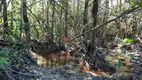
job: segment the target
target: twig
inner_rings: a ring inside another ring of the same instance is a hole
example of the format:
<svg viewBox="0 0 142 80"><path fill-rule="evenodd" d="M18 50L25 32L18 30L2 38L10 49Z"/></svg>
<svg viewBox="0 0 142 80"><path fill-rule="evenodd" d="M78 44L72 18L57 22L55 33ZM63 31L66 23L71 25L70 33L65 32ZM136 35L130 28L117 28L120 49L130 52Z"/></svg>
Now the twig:
<svg viewBox="0 0 142 80"><path fill-rule="evenodd" d="M30 74L26 73L19 72L12 69L8 69L19 74L25 75L28 76L32 76L36 77L37 75Z"/></svg>
<svg viewBox="0 0 142 80"><path fill-rule="evenodd" d="M15 80L16 79L12 78L12 76L10 76L6 69L5 69L3 65L2 64L3 68L3 69L7 75L11 80Z"/></svg>
<svg viewBox="0 0 142 80"><path fill-rule="evenodd" d="M135 35L140 42L142 43L142 40L137 36L139 35Z"/></svg>
<svg viewBox="0 0 142 80"><path fill-rule="evenodd" d="M125 11L121 14L115 18L108 21L100 25L89 30L75 37L68 42L70 42L79 37L89 32L94 30L95 29L102 27L107 24L116 20L121 17L134 11L140 7L134 7L136 8L129 9Z"/></svg>

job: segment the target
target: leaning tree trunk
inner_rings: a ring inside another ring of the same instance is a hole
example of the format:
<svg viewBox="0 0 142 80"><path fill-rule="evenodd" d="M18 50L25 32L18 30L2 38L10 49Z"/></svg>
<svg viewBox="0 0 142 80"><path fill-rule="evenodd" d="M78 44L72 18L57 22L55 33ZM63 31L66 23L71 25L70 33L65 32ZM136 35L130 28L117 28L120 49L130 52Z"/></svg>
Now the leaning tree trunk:
<svg viewBox="0 0 142 80"><path fill-rule="evenodd" d="M24 25L25 32L26 36L26 40L27 42L30 41L30 34L29 21L27 15L27 9L26 4L26 0L22 0L23 5L22 3L23 11L23 19L25 24Z"/></svg>

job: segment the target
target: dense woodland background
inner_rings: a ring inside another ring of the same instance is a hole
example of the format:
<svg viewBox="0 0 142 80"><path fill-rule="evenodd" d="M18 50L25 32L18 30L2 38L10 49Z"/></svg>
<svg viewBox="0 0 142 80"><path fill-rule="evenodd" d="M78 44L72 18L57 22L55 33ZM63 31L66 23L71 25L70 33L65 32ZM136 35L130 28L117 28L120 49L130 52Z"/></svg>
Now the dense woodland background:
<svg viewBox="0 0 142 80"><path fill-rule="evenodd" d="M23 68L28 65L39 65L49 65L48 60L54 63L54 64L58 63L65 61L65 65L67 63L71 64L71 60L75 64L79 64L80 70L86 71L90 71L100 75L105 74L110 75L118 73L127 76L124 80L132 78L132 80L141 80L142 76L141 72L142 72L141 56L142 48L141 44L142 42L142 1L140 0L1 0L0 3L0 62L0 66L2 75L1 76L3 80L7 80L6 76L10 79L15 80L19 80L21 77L14 76L13 71L20 73ZM39 64L38 62L39 57L36 56L42 56L43 58ZM137 74L137 76L132 75L128 77L129 73ZM54 58L60 58L61 61L58 59L54 62ZM133 58L133 63L129 61ZM25 76L22 79L27 80ZM138 71L134 70L138 67ZM14 70L9 72L9 69ZM42 60L45 59L46 63ZM94 79L97 80L103 80L101 79ZM140 65L134 65L138 63ZM33 80L38 78L35 77ZM60 57L65 57L63 59ZM49 80L48 78L44 80ZM136 56L138 59L136 60ZM25 74L21 74L20 76ZM36 70L38 69L34 68ZM33 79L29 78L31 80ZM119 79L122 80L122 78Z"/></svg>

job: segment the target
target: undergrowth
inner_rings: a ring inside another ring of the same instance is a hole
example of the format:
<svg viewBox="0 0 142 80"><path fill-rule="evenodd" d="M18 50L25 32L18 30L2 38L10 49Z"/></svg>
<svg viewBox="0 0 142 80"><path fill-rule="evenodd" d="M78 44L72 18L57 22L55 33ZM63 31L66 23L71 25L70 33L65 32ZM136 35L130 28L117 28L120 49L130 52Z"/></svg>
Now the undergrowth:
<svg viewBox="0 0 142 80"><path fill-rule="evenodd" d="M24 53L28 51L29 50L22 45L17 44L19 45L16 44L18 43L11 45L13 46L5 47L0 49L0 69L6 68L5 69L9 67L11 65L15 64L19 65L20 64L19 57L23 55Z"/></svg>

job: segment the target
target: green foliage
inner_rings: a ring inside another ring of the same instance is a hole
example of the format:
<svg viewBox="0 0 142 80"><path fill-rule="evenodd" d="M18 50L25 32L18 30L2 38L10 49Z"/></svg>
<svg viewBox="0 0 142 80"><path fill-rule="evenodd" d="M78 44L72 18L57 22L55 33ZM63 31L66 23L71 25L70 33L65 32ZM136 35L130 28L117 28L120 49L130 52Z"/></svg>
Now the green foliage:
<svg viewBox="0 0 142 80"><path fill-rule="evenodd" d="M16 43L17 41L13 35L9 35L9 37L8 35L9 39L12 43Z"/></svg>
<svg viewBox="0 0 142 80"><path fill-rule="evenodd" d="M139 80L142 80L142 75L141 75Z"/></svg>
<svg viewBox="0 0 142 80"><path fill-rule="evenodd" d="M75 67L76 72L80 72L80 70L81 72L80 67Z"/></svg>
<svg viewBox="0 0 142 80"><path fill-rule="evenodd" d="M11 28L11 33L12 35L16 35L20 34L20 31L18 26L20 26L15 24L15 27L14 25L12 30Z"/></svg>
<svg viewBox="0 0 142 80"><path fill-rule="evenodd" d="M123 65L123 63L121 59L119 59L118 62L118 67L124 66Z"/></svg>
<svg viewBox="0 0 142 80"><path fill-rule="evenodd" d="M122 54L126 55L126 51L124 50L121 51Z"/></svg>
<svg viewBox="0 0 142 80"><path fill-rule="evenodd" d="M29 49L26 49L29 47L25 47L25 45L18 43L14 42L16 43L13 43L13 45L9 47L7 47L0 49L0 68L3 69L3 67L6 68L12 64L21 65L21 63L19 59L19 57L23 56L26 52L27 54Z"/></svg>
<svg viewBox="0 0 142 80"><path fill-rule="evenodd" d="M8 58L6 57L0 57L0 68L1 68L3 64L4 66L8 64Z"/></svg>
<svg viewBox="0 0 142 80"><path fill-rule="evenodd" d="M10 62L9 57L10 52L12 52L7 48L3 48L5 49L0 50L0 56L1 54L0 59L0 68L4 67L2 66L7 67L8 66Z"/></svg>
<svg viewBox="0 0 142 80"><path fill-rule="evenodd" d="M135 56L134 54L128 54L129 58L130 56L131 58Z"/></svg>
<svg viewBox="0 0 142 80"><path fill-rule="evenodd" d="M17 22L15 21L20 22L23 20L20 18L13 18L12 17L13 21Z"/></svg>
<svg viewBox="0 0 142 80"><path fill-rule="evenodd" d="M135 3L132 1L129 2L132 8L133 7L135 6Z"/></svg>
<svg viewBox="0 0 142 80"><path fill-rule="evenodd" d="M138 2L135 4L138 5L140 7L142 7L142 1Z"/></svg>
<svg viewBox="0 0 142 80"><path fill-rule="evenodd" d="M55 35L57 39L61 38L63 36L61 36L63 33L63 29L64 29L62 25L60 24L59 23L56 29Z"/></svg>
<svg viewBox="0 0 142 80"><path fill-rule="evenodd" d="M133 7L137 5L140 7L142 7L142 0L138 1L134 0L130 0L130 2L129 2L131 5Z"/></svg>
<svg viewBox="0 0 142 80"><path fill-rule="evenodd" d="M132 43L136 40L129 38L124 38L122 42L124 44L128 43Z"/></svg>

